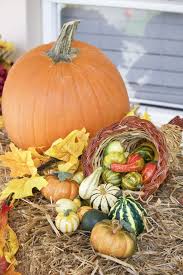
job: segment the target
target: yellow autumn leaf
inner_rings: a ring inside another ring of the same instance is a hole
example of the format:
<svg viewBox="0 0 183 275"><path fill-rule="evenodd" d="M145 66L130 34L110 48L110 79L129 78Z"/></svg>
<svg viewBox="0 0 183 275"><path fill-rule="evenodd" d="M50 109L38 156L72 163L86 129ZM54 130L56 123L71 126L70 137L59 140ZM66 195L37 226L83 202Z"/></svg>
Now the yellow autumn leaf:
<svg viewBox="0 0 183 275"><path fill-rule="evenodd" d="M15 49L15 47L13 43L5 41L0 39L0 47L9 52L16 50Z"/></svg>
<svg viewBox="0 0 183 275"><path fill-rule="evenodd" d="M138 105L135 106L128 112L126 116L137 116L137 112L140 106Z"/></svg>
<svg viewBox="0 0 183 275"><path fill-rule="evenodd" d="M67 172L72 174L75 173L79 166L79 162L80 163L78 159L79 158L76 158L72 156L71 156L68 162L65 162L58 165L58 170L63 172Z"/></svg>
<svg viewBox="0 0 183 275"><path fill-rule="evenodd" d="M36 149L37 148L31 147L29 147L28 150L29 151L31 152L32 157L35 167L38 167L42 164L46 162L50 159L50 157L45 155L40 154Z"/></svg>
<svg viewBox="0 0 183 275"><path fill-rule="evenodd" d="M4 123L3 116L0 116L0 129L4 128Z"/></svg>
<svg viewBox="0 0 183 275"><path fill-rule="evenodd" d="M47 155L56 158L63 161L68 162L71 156L77 158L81 155L83 151L86 147L88 143L89 133L86 133L86 129L84 128L81 130L75 130L73 131L69 134L64 139L60 138L54 142L50 148L44 153Z"/></svg>
<svg viewBox="0 0 183 275"><path fill-rule="evenodd" d="M44 177L37 176L35 177L28 178L26 177L19 179L14 179L10 180L5 188L1 193L0 197L0 201L7 198L10 194L13 194L13 199L20 199L26 197L32 196L32 190L33 188L37 188L39 191L49 183L44 179Z"/></svg>
<svg viewBox="0 0 183 275"><path fill-rule="evenodd" d="M33 161L31 152L26 150L18 149L12 142L10 145L11 152L7 152L3 155L0 156L1 165L5 167L9 167L11 171L11 177L21 177L27 175L31 175L33 176L37 174L37 169L35 166Z"/></svg>
<svg viewBox="0 0 183 275"><path fill-rule="evenodd" d="M6 227L7 231L6 236L6 241L4 249L4 254L5 258L8 263L12 263L13 259L14 261L14 256L18 250L19 249L19 245L17 237L15 233L9 225L7 223Z"/></svg>
<svg viewBox="0 0 183 275"><path fill-rule="evenodd" d="M142 114L140 118L143 119L150 121L151 121L151 117L149 113L148 115L148 112L145 111L144 114Z"/></svg>

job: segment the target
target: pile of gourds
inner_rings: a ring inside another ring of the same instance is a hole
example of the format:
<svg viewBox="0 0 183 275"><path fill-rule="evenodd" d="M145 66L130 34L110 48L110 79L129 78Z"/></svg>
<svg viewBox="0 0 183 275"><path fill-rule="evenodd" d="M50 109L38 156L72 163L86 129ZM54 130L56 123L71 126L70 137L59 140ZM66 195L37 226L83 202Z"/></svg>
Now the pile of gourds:
<svg viewBox="0 0 183 275"><path fill-rule="evenodd" d="M85 178L82 171L78 172L70 179L60 182L57 177L52 175L47 177L48 185L41 190L42 194L47 198L56 202L56 210L58 214L55 220L56 227L63 233L67 233L75 231L79 228L84 231L91 232L90 241L95 250L105 254L120 257L127 257L132 255L136 248L136 236L143 232L146 224L146 211L140 203L135 200L132 196L124 194L126 189L131 191L140 190L142 186L151 180L156 170L158 155L154 145L149 142L143 143L137 147L134 151L130 152L125 151L123 146L117 139L107 144L103 151L103 157L102 166L95 169L92 174Z"/></svg>

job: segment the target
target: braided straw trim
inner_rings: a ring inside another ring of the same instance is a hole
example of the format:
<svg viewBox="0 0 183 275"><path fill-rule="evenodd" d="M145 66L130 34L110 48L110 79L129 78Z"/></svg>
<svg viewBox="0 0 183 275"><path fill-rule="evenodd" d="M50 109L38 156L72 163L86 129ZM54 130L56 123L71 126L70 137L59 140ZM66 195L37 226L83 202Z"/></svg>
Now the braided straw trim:
<svg viewBox="0 0 183 275"><path fill-rule="evenodd" d="M93 171L95 169L101 165L102 157L102 152L107 143L113 140L120 140L124 145L126 149L133 150L138 144L144 140L148 140L154 144L159 155L157 166L157 170L152 179L151 182L143 186L142 190L143 192L142 198L147 199L151 194L155 192L167 177L168 167L168 150L165 138L162 132L157 129L152 123L146 120L139 118L135 116L128 116L123 119L119 122L113 124L99 131L95 137L91 139L89 144L82 157L82 163L85 175L90 175Z"/></svg>

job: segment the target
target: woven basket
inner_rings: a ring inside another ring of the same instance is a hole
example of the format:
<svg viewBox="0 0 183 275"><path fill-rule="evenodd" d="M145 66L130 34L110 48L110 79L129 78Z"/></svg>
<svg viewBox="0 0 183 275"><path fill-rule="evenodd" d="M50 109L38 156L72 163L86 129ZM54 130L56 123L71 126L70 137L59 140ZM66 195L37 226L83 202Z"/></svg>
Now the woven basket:
<svg viewBox="0 0 183 275"><path fill-rule="evenodd" d="M103 154L103 150L109 142L115 140L119 140L129 152L135 149L137 146L145 141L150 141L155 146L159 156L157 166L157 170L152 179L150 183L144 185L141 191L143 199L146 199L159 188L159 186L163 183L167 176L169 161L168 163L169 154L165 136L162 131L157 128L150 122L146 120L139 118L135 116L128 116L123 119L119 122L113 124L99 131L95 137L91 139L87 148L82 157L82 163L85 175L87 176L91 174L93 170L102 165ZM172 124L174 123L172 120Z"/></svg>

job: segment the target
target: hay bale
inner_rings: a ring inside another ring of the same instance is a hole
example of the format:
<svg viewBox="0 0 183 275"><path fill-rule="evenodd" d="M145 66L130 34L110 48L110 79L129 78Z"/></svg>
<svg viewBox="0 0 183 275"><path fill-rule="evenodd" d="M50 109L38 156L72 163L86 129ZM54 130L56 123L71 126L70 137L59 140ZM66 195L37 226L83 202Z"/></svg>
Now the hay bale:
<svg viewBox="0 0 183 275"><path fill-rule="evenodd" d="M10 212L9 219L10 224L17 234L20 243L20 247L17 258L19 264L17 269L24 275L43 275L47 274L54 275L85 275L89 274L122 275L132 274L147 275L182 275L183 273L183 177L183 173L180 171L175 174L170 175L166 182L158 191L154 196L149 198L144 204L148 212L148 231L141 234L138 238L138 251L131 259L122 260L95 253L92 249L89 242L89 236L86 232L79 231L66 235L61 234L57 236L48 222L48 217L54 220L56 214L53 207L37 192L34 197L24 200L17 201L14 209ZM9 178L9 170L1 167L0 170L0 188L2 188ZM4 153L8 148L8 143L5 133L0 133L1 140L0 153Z"/></svg>

